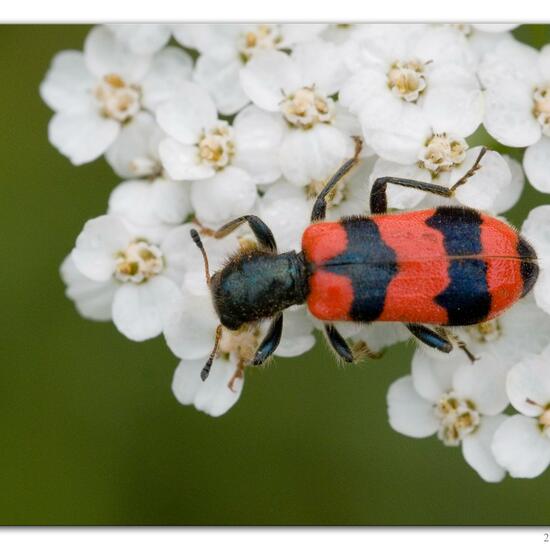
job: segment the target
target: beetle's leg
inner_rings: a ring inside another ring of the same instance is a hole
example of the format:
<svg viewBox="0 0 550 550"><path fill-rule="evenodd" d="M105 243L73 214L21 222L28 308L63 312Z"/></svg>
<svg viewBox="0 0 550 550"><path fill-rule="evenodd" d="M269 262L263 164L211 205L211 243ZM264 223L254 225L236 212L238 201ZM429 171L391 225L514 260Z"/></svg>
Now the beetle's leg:
<svg viewBox="0 0 550 550"><path fill-rule="evenodd" d="M258 217L254 215L244 215L229 222L213 233L213 237L217 239L223 238L235 230L244 223L248 223L251 229L261 246L273 252L277 252L277 246L273 234L267 225Z"/></svg>
<svg viewBox="0 0 550 550"><path fill-rule="evenodd" d="M353 344L352 349L353 354L356 361L360 361L363 357L367 357L370 359L380 359L383 355L383 351L375 351L371 350L367 343L363 340L359 340Z"/></svg>
<svg viewBox="0 0 550 550"><path fill-rule="evenodd" d="M450 188L430 183L407 179L391 177L381 177L376 179L373 185L370 196L370 209L372 214L381 214L387 212L387 202L386 189L388 183L411 188L449 198L453 197L455 190L469 180L480 167L480 163L487 150L482 148L472 168Z"/></svg>
<svg viewBox="0 0 550 550"><path fill-rule="evenodd" d="M355 152L353 157L344 162L330 179L317 197L312 210L311 218L311 222L324 220L326 215L326 209L327 205L326 201L326 197L342 178L357 164L362 147L362 140L358 137L354 137L355 143Z"/></svg>
<svg viewBox="0 0 550 550"><path fill-rule="evenodd" d="M272 321L267 333L258 348L252 362L252 365L258 366L265 362L274 352L280 343L283 326L283 314L279 313Z"/></svg>
<svg viewBox="0 0 550 550"><path fill-rule="evenodd" d="M353 363L355 359L353 353L348 345L346 341L333 325L329 324L324 325L326 335L331 346L338 356L342 358L346 362Z"/></svg>
<svg viewBox="0 0 550 550"><path fill-rule="evenodd" d="M437 349L442 352L449 353L453 350L453 345L446 336L438 333L422 325L409 323L405 325L409 331L418 339L429 347Z"/></svg>
<svg viewBox="0 0 550 550"><path fill-rule="evenodd" d="M237 379L242 379L244 375L244 364L241 362L239 362L236 368L234 373L228 383L227 387L233 392L235 392L234 385Z"/></svg>
<svg viewBox="0 0 550 550"><path fill-rule="evenodd" d="M469 360L473 363L479 359L468 349L468 348L465 342L454 333L445 329L442 327L439 329L440 333L446 336L450 340L456 343L457 347L463 351L467 356Z"/></svg>

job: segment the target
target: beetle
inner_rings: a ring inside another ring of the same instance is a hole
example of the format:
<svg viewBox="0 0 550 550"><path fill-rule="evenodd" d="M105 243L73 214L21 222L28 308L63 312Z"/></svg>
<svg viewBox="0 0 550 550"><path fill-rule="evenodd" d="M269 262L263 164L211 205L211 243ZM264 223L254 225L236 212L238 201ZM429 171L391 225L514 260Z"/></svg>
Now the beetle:
<svg viewBox="0 0 550 550"><path fill-rule="evenodd" d="M191 229L192 238L202 252L213 303L220 320L213 349L201 373L202 380L206 380L217 351L223 327L234 331L246 324L270 318L271 324L252 361L253 366L263 364L275 351L281 339L284 309L294 305L306 303L311 313L324 322L325 335L336 354L347 363L356 360L353 351L334 325L335 321L369 322L380 321L403 322L413 336L432 348L448 353L457 345L474 361L474 357L462 341L447 332L445 327L472 325L495 318L531 290L539 274L536 251L516 230L501 220L476 210L460 206L445 206L419 211L388 213L386 191L388 184L412 188L448 198L478 170L486 149L482 149L472 168L450 188L430 183L392 177L381 177L375 180L370 195L370 215L346 217L333 222L325 221L327 197L341 179L358 163L362 140L356 138L356 154L337 170L317 197L312 210L311 222L302 235L302 250L279 253L271 230L258 216L248 215L237 218L213 233L214 238L222 238L247 222L258 242L258 246L235 254L224 267L210 278L207 257L198 232Z"/></svg>

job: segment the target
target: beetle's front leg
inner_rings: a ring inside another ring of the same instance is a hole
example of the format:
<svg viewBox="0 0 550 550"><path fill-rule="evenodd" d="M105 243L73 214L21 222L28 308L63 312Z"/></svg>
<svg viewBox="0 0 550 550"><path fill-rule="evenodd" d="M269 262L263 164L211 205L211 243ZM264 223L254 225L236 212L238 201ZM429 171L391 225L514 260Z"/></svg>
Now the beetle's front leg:
<svg viewBox="0 0 550 550"><path fill-rule="evenodd" d="M354 137L355 145L355 152L353 157L342 164L336 172L330 179L323 189L318 195L313 207L311 217L312 222L324 220L326 215L326 206L327 208L326 198L331 191L346 174L358 163L360 153L362 149L362 139L356 136Z"/></svg>
<svg viewBox="0 0 550 550"><path fill-rule="evenodd" d="M486 152L486 148L482 148L472 168L450 188L435 184L402 178L390 177L381 177L376 179L373 185L370 196L370 209L372 214L382 214L387 212L387 184L392 184L415 189L448 198L452 198L456 189L467 182L481 166L481 161Z"/></svg>

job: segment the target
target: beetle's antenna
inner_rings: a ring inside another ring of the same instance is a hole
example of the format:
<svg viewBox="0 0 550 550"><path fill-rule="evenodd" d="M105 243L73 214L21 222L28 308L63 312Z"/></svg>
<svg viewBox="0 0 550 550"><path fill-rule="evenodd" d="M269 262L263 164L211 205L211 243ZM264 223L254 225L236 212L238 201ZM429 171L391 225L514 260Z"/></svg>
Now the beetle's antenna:
<svg viewBox="0 0 550 550"><path fill-rule="evenodd" d="M195 229L191 229L190 232L192 238L194 242L197 246L201 252L203 256L205 269L205 273L207 284L210 285L210 281L211 279L209 271L209 264L207 256L201 239L199 233Z"/></svg>
<svg viewBox="0 0 550 550"><path fill-rule="evenodd" d="M203 382L208 378L213 361L217 353L219 345L222 335L222 325L218 325L216 329L216 334L214 346L210 355L208 359L201 372L200 376Z"/></svg>

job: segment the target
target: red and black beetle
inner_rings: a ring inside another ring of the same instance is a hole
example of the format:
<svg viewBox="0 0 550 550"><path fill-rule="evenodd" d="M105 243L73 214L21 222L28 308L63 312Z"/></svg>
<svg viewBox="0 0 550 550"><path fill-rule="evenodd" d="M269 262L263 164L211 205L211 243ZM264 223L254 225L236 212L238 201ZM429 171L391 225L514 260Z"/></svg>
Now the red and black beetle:
<svg viewBox="0 0 550 550"><path fill-rule="evenodd" d="M453 349L452 339L473 359L463 343L445 333L444 327L476 324L496 317L531 290L538 276L537 256L532 247L511 227L502 221L473 209L455 206L444 206L422 211L387 213L386 186L390 183L449 197L479 169L485 149L481 151L473 167L451 188L418 181L389 177L378 178L373 185L370 197L371 215L348 217L335 222L324 222L327 196L342 177L357 163L362 142L357 138L356 154L333 175L314 203L311 220L302 237L302 251L278 254L272 231L257 217L250 215L237 218L214 233L214 237L221 238L247 222L259 243L259 247L236 254L224 268L209 277L207 259L198 232L191 230L192 237L203 253L213 301L221 322L213 351L201 374L202 380L206 379L216 353L222 326L234 331L244 324L270 318L272 322L253 359L254 366L262 363L278 348L283 326L283 310L290 306L306 302L311 313L325 323L326 336L335 352L346 362L354 362L354 353L332 323L337 320L358 322L391 321L403 322L414 336L429 346L448 353ZM437 325L435 331L423 324Z"/></svg>

